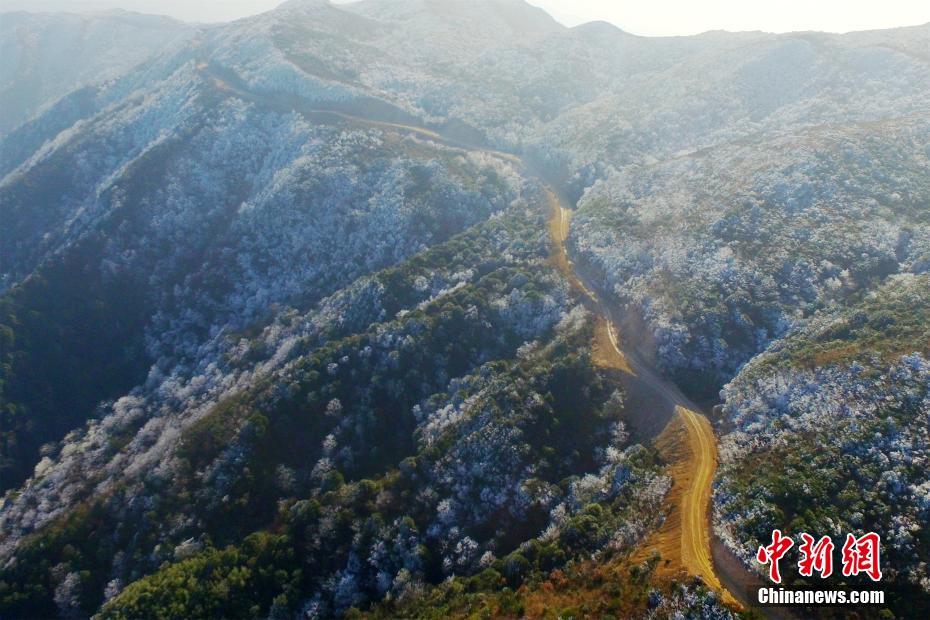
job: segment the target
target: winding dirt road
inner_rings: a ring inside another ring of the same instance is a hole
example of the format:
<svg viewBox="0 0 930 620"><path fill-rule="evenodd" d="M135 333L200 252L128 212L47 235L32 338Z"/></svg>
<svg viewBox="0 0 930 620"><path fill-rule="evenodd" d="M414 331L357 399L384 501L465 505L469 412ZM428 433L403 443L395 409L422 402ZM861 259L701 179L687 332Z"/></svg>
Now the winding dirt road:
<svg viewBox="0 0 930 620"><path fill-rule="evenodd" d="M593 285L580 274L569 257L565 244L570 230L571 211L565 207L566 202L549 183L526 162L516 155L446 137L431 129L382 120L357 117L335 109L321 109L296 100L283 101L250 91L206 62L197 66L205 80L223 94L316 117L323 116L343 122L406 132L458 149L485 152L514 163L524 172L537 179L550 209L549 230L554 249L552 259L559 270L581 296L589 310L597 316L595 361L623 373L627 389L634 389L656 410L674 410L674 414L656 441L660 451L669 463L673 484L666 506L668 515L663 526L641 546L637 555L643 560L656 550L665 561L659 571L674 576L685 574L698 576L710 587L721 593L725 602L739 607L735 598L724 588L715 572L711 554L709 509L713 478L717 464L716 438L708 420L700 411L675 385L658 375L641 357L634 347L623 341L616 326L618 322Z"/></svg>
<svg viewBox="0 0 930 620"><path fill-rule="evenodd" d="M665 561L661 572L672 574L683 572L698 576L710 587L721 593L726 603L738 606L736 599L724 588L714 569L711 551L709 511L713 478L717 464L716 438L709 421L678 388L660 376L642 360L636 349L630 346L624 347L610 309L577 271L569 257L565 243L568 237L571 214L551 187L544 189L552 213L549 228L555 250L553 260L565 277L586 299L587 304L599 317L598 330L608 345L600 347L595 361L625 373L628 385L635 384L641 391L649 393L652 399L674 409L675 414L657 442L662 453L669 462L673 485L666 507L669 514L662 528L645 542L634 558L644 559L656 550Z"/></svg>

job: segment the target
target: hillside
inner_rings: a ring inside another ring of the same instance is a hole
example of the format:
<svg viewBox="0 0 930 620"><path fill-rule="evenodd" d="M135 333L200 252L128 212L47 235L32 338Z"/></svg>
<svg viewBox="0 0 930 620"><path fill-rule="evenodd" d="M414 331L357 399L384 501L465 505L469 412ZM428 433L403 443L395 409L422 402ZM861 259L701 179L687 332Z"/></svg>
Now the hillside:
<svg viewBox="0 0 930 620"><path fill-rule="evenodd" d="M580 202L571 241L582 259L618 301L644 320L648 329L639 342L644 352L682 385L708 398L741 367L793 324L821 309L844 303L850 295L870 289L894 273L923 272L930 268L930 126L923 116L872 123L830 126L770 139L734 143L682 156L657 164L610 174L590 187Z"/></svg>
<svg viewBox="0 0 930 620"><path fill-rule="evenodd" d="M896 275L874 291L862 295L847 308L825 311L775 342L749 364L724 389L723 415L729 431L721 441L721 472L715 490L715 512L720 536L747 562L763 540L769 540L773 527L796 533L806 531L841 539L850 531L882 531L884 561L899 601L899 617L920 617L928 612L926 567L930 555L925 524L930 519L926 470L930 451L927 422L930 405L930 334L927 327L930 309L930 276Z"/></svg>
<svg viewBox="0 0 930 620"><path fill-rule="evenodd" d="M171 46L180 44L192 34L194 28L166 18L114 11L89 15L67 14L34 14L22 12L4 13L0 19L0 55L4 60L0 65L0 136L4 135L42 111L62 97L82 87L100 84L117 77Z"/></svg>
<svg viewBox="0 0 930 620"><path fill-rule="evenodd" d="M877 527L888 537L887 613L905 617L926 607L927 519L927 273L930 266L930 26L842 35L713 32L694 37L644 39L602 23L566 28L523 0L367 0L347 5L291 0L272 12L226 24L195 26L125 13L95 16L17 14L0 27L5 104L0 149L0 617L390 617L501 616L733 617L741 612L709 576L707 499L718 451L689 444L721 437L711 522L721 541L754 571L753 549L773 527L831 532ZM713 430L701 413L719 404ZM655 556L671 542L691 550Z"/></svg>

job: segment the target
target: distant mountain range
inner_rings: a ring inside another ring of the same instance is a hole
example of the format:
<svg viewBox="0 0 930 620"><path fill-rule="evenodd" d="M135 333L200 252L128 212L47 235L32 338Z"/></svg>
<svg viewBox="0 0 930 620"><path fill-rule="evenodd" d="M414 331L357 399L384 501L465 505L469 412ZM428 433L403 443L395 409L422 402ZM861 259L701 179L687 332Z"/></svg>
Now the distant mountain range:
<svg viewBox="0 0 930 620"><path fill-rule="evenodd" d="M0 65L0 135L4 135L60 98L88 84L104 83L121 75L155 54L181 41L194 31L190 26L165 18L116 11L91 15L57 14L6 13L0 21L0 52L5 60Z"/></svg>
<svg viewBox="0 0 930 620"><path fill-rule="evenodd" d="M748 564L773 527L832 533L874 528L887 534L889 609L904 618L928 608L930 427L930 26L840 35L715 32L680 38L639 38L602 22L567 28L522 0L367 0L347 5L291 0L272 12L226 24L202 26L124 12L90 15L9 13L0 17L0 438L0 617L328 617L359 612L390 617L474 610L512 617L556 570L623 557L660 523L670 479L611 370L596 365L591 349L594 318L551 262L543 183L549 183L575 207L568 245L573 260L627 321L624 332L655 367L709 408L719 404L720 466L715 488L714 527L724 544ZM627 573L629 593L618 614L732 613L700 584L656 585Z"/></svg>

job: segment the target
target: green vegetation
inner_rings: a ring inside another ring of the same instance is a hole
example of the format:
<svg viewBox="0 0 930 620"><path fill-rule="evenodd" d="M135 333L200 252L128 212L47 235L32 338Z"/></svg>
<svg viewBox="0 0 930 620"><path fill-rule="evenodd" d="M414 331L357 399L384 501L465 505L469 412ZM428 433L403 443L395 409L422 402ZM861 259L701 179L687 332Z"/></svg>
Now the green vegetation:
<svg viewBox="0 0 930 620"><path fill-rule="evenodd" d="M0 492L19 486L31 473L44 443L57 440L84 422L100 402L124 394L143 377L147 366L142 340L142 330L146 320L144 296L139 294L140 284L135 278L124 276L106 277L85 262L98 251L103 241L99 239L83 243L68 262L57 257L39 273L0 297L0 471Z"/></svg>
<svg viewBox="0 0 930 620"><path fill-rule="evenodd" d="M301 564L287 537L258 533L248 537L239 545L221 549L210 549L194 557L169 566L148 578L129 585L114 602L104 605L99 614L100 620L155 620L201 618L254 618L263 616L268 610L267 601L272 600L272 606L285 606L289 596L294 599L301 576Z"/></svg>
<svg viewBox="0 0 930 620"><path fill-rule="evenodd" d="M800 367L811 368L848 363L876 356L885 361L890 361L902 355L918 352L930 355L930 288L930 273L919 276L891 279L884 285L873 291L861 294L861 300L850 300L848 311L826 311L821 319L814 318L803 333L789 338L778 348L776 354L764 357L766 364L788 364Z"/></svg>
<svg viewBox="0 0 930 620"><path fill-rule="evenodd" d="M441 580L444 554L435 542L421 536L435 519L435 503L424 500L424 481L431 479L439 492L443 484L437 474L450 454L454 455L462 439L448 433L439 443L421 448L406 460L379 450L382 475L347 483L345 472L333 470L311 494L312 499L279 501L274 537L264 533L245 546L206 550L193 558L169 565L129 587L103 608L103 618L162 617L252 617L277 609L294 611L296 592L313 592L321 586L321 577L338 571L352 554L365 557L385 539L421 541L407 548L404 570L413 584ZM519 444L508 448L519 454L521 463L535 465L535 483L543 493L578 494L576 475L590 468L594 448L618 412L610 405L603 409L599 404L609 400L608 386L582 348L591 336L589 327L527 359L495 362L483 367L480 380L468 393L491 399L479 407L491 415L498 433L518 432L522 438ZM507 552L465 582L464 588L491 587L501 582L514 589L530 579L537 579L572 559L586 557L613 545L625 544L618 534L643 518L643 501L650 505L656 497L643 496L636 479L647 480L658 467L651 452L641 449L631 451L611 480L628 482L618 494L571 511L553 534L534 540L548 519L543 505L518 518L506 511L497 514L497 523L478 521L468 528L477 541L497 537L496 548ZM248 521L241 513L254 503L272 502L255 496L275 482L262 479L262 470L288 461L289 448L312 443L295 433L309 414L284 407L268 413L268 431L255 434L259 444L277 448L274 455L257 446L247 487L238 486L225 502L234 507L237 527ZM290 402L304 401L313 383L305 383ZM196 429L198 438L212 428L224 435L227 431L213 424ZM525 403L534 392L544 397L529 409ZM294 554L303 558L298 572L293 569ZM364 567L359 567L359 587L363 583ZM485 463L501 457L490 452ZM226 414L238 405L224 404ZM222 531L217 521L210 530ZM247 598L249 605L232 602ZM469 399L467 393L452 399ZM376 467L368 460L365 469Z"/></svg>
<svg viewBox="0 0 930 620"><path fill-rule="evenodd" d="M316 595L329 612L365 606L388 591L407 592L443 581L448 574L478 574L493 565L515 586L576 557L637 538L664 494L653 458L646 450L624 449L625 434L617 430L623 403L612 378L592 365L588 348L593 328L579 307L573 310L565 284L544 261L548 253L542 215L518 205L514 213L479 225L399 265L365 278L300 318L230 334L226 373L271 359L282 341L293 342L286 365L217 400L182 427L163 476L126 477L22 542L15 562L0 572L0 610L12 616L51 615L64 609L90 614L103 603L103 593L121 592L106 604L106 617L138 617L148 607L153 617L247 617L298 611ZM136 421L109 431L105 459L146 449ZM303 321L315 321L321 329L298 339L287 334ZM549 538L534 540L549 527L553 508L562 502L564 514ZM595 477L610 453L614 464Z"/></svg>
<svg viewBox="0 0 930 620"><path fill-rule="evenodd" d="M822 312L795 329L752 362L725 389L724 417L739 430L723 437L715 500L717 513L733 546L749 556L777 527L792 536L804 532L832 536L837 545L849 533L877 531L882 537L882 562L887 571L882 587L888 594L888 611L901 618L924 617L930 608L930 601L922 588L930 555L930 539L926 529L930 492L925 469L930 447L927 436L927 404L930 400L930 336L930 274L896 276L846 307ZM793 564L785 569L792 583L800 580ZM868 584L865 577L846 580L853 584Z"/></svg>

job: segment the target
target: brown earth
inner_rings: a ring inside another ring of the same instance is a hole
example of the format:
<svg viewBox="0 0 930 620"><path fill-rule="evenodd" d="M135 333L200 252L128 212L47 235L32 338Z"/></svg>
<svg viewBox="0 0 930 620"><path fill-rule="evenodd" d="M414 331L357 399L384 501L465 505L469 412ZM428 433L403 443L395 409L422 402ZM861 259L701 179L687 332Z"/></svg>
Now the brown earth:
<svg viewBox="0 0 930 620"><path fill-rule="evenodd" d="M633 562L591 567L593 571L628 575L630 566L644 561L656 551L661 555L661 563L656 569L656 577L669 578L690 575L699 577L705 584L721 593L724 601L736 607L740 604L722 585L715 572L711 554L709 508L712 482L717 463L716 438L708 419L673 385L658 375L642 358L635 347L623 341L611 310L578 273L568 255L565 243L568 237L571 215L553 189L543 184L542 191L550 207L549 232L554 247L552 261L597 318L594 347L594 361L603 367L619 371L627 394L632 426L639 429L639 436L651 437L664 426L654 443L668 464L673 486L666 499L666 519L662 527L645 541L632 555ZM423 138L466 150L480 150L499 157L526 169L525 163L515 155L449 139L430 129L379 120L359 118L337 110L312 108L290 102L275 102L231 84L210 65L203 63L196 67L220 94L258 101L272 105L276 103L309 116L322 115L339 121L408 132ZM545 609L528 609L530 617L546 617ZM584 590L564 595L577 600Z"/></svg>
<svg viewBox="0 0 930 620"><path fill-rule="evenodd" d="M666 519L662 527L645 541L633 554L632 562L639 565L656 552L662 557L655 574L662 577L698 576L709 587L721 593L724 602L739 608L739 603L722 584L715 571L711 551L710 504L713 479L717 464L716 438L708 419L678 390L645 365L632 347L625 350L609 310L594 291L579 277L568 255L565 243L568 237L571 212L563 207L557 195L549 187L543 190L550 205L549 229L554 249L552 259L555 265L582 297L586 306L597 315L593 358L598 365L620 371L628 394L633 396L635 403L628 403L628 409L636 410L635 426L650 427L649 417L668 421L654 443L667 464L674 484L666 499Z"/></svg>

